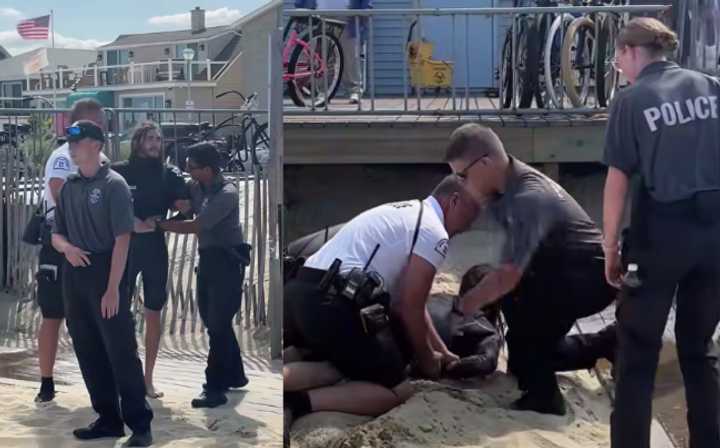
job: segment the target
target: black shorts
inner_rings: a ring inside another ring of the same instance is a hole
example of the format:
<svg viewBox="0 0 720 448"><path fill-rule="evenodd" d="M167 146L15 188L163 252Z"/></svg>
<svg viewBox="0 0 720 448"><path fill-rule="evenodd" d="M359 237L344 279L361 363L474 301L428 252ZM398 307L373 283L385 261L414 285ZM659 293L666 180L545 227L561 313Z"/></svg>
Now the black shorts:
<svg viewBox="0 0 720 448"><path fill-rule="evenodd" d="M37 292L38 302L41 312L42 318L53 319L61 319L65 317L64 306L62 291L62 283L61 268L64 260L64 256L52 247L43 245L39 253L38 272L36 276L38 287Z"/></svg>
<svg viewBox="0 0 720 448"><path fill-rule="evenodd" d="M138 275L142 273L143 291L143 300L145 308L155 311L161 311L167 300L168 260L168 252L163 233L157 232L143 234L133 234L132 236L125 275L123 279L124 289L131 297L134 293Z"/></svg>
<svg viewBox="0 0 720 448"><path fill-rule="evenodd" d="M385 335L382 342L377 337L368 335L364 332L359 315L353 304L342 298L328 299L317 290L318 281L316 276L307 276L308 272L317 274L319 271L302 268L295 279L288 282L284 288L284 322L285 344L309 349L315 357L330 361L347 379L373 382L389 388L395 387L407 378L407 360L394 338L390 335Z"/></svg>

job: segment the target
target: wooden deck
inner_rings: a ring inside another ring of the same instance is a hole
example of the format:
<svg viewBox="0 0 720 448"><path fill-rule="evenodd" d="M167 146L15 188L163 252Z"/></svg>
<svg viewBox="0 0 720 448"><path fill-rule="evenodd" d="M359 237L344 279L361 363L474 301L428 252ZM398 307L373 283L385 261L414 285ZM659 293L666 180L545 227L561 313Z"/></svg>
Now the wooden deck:
<svg viewBox="0 0 720 448"><path fill-rule="evenodd" d="M538 163L587 162L600 161L606 114L601 111L591 114L545 114L540 110L530 115L509 114L499 108L498 99L477 96L469 98L472 111L468 111L464 98L456 98L455 104L450 96L422 97L418 114L418 98L377 98L372 112L372 100L365 98L360 105L351 105L345 98L335 99L326 110L312 112L295 107L288 99L285 104L285 164L441 163L447 138L455 127L468 122L478 122L496 130L510 152L529 162Z"/></svg>

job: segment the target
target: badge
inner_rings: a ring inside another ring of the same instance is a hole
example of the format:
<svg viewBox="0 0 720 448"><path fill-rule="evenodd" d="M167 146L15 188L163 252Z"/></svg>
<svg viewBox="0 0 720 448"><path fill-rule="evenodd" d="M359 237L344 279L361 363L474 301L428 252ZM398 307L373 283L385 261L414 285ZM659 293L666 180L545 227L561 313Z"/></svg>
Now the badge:
<svg viewBox="0 0 720 448"><path fill-rule="evenodd" d="M58 170L66 171L70 171L70 162L68 158L63 156L59 156L61 157L56 158L53 164L53 169Z"/></svg>
<svg viewBox="0 0 720 448"><path fill-rule="evenodd" d="M95 188L90 192L89 196L89 200L90 204L94 205L100 202L102 198L102 194L100 189L99 188Z"/></svg>
<svg viewBox="0 0 720 448"><path fill-rule="evenodd" d="M449 243L448 239L442 239L437 243L435 247L435 251L441 255L444 259L447 255L448 249L448 243Z"/></svg>

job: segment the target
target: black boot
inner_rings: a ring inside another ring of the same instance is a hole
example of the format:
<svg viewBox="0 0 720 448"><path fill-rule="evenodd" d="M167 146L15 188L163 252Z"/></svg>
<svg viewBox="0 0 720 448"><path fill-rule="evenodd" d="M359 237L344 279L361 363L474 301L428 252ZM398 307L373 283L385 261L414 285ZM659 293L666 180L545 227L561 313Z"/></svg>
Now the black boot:
<svg viewBox="0 0 720 448"><path fill-rule="evenodd" d="M73 434L77 439L84 440L90 440L102 438L119 438L125 436L123 425L122 423L116 424L110 424L103 422L100 418L85 428L81 428L73 430Z"/></svg>
<svg viewBox="0 0 720 448"><path fill-rule="evenodd" d="M53 400L55 396L54 384L53 377L47 378L41 378L41 388L34 401L37 403L43 403L48 402Z"/></svg>
<svg viewBox="0 0 720 448"><path fill-rule="evenodd" d="M530 392L525 393L522 397L511 404L511 409L522 411L532 411L544 414L549 414L561 416L565 416L567 411L565 401L560 391L558 390L553 395L541 395L536 393Z"/></svg>
<svg viewBox="0 0 720 448"><path fill-rule="evenodd" d="M129 447L147 447L153 445L153 439L151 431L147 429L147 431L138 432L134 432L132 436L128 440L124 446Z"/></svg>
<svg viewBox="0 0 720 448"><path fill-rule="evenodd" d="M215 389L205 389L198 398L192 400L191 404L193 408L214 408L218 406L223 405L227 403L227 398L224 391Z"/></svg>

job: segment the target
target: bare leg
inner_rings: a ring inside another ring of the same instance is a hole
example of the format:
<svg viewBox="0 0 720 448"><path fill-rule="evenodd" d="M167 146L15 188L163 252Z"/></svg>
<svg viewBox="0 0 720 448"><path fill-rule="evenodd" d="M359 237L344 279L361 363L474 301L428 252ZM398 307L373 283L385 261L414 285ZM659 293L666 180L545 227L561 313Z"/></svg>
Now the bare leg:
<svg viewBox="0 0 720 448"><path fill-rule="evenodd" d="M349 413L358 415L379 416L400 405L412 396L414 388L407 382L403 382L392 390L378 384L366 382L351 382L312 390L308 392L313 411L332 411Z"/></svg>
<svg viewBox="0 0 720 448"><path fill-rule="evenodd" d="M283 387L285 391L298 391L312 389L332 385L338 383L342 378L341 374L328 362L301 362L296 362L288 363L283 366Z"/></svg>
<svg viewBox="0 0 720 448"><path fill-rule="evenodd" d="M159 398L163 396L163 393L155 390L153 382L153 376L155 364L159 349L159 344L161 336L161 311L156 311L145 308L146 331L145 338L145 377L146 393L149 398Z"/></svg>
<svg viewBox="0 0 720 448"><path fill-rule="evenodd" d="M59 335L59 329L63 319L51 319L43 318L41 323L38 340L38 353L41 376L47 378L53 376L54 362L55 364Z"/></svg>

